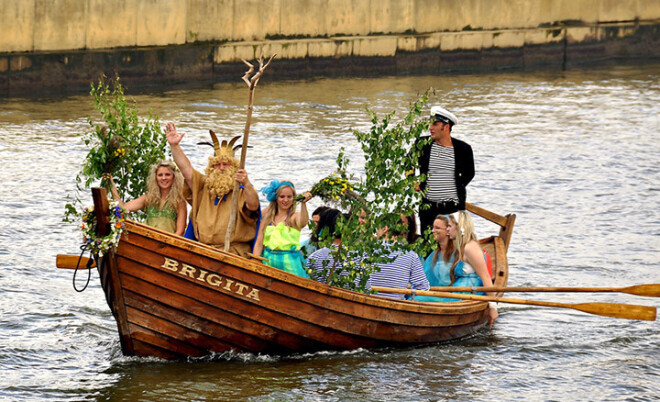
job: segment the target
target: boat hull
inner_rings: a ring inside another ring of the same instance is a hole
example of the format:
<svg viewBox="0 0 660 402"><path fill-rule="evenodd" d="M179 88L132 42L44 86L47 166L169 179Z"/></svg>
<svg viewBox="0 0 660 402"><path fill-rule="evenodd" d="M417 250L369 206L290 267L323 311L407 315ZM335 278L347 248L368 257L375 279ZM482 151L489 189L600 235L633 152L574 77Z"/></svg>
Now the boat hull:
<svg viewBox="0 0 660 402"><path fill-rule="evenodd" d="M233 350L256 353L279 354L303 353L324 350L348 350L362 348L402 347L450 341L470 336L487 324L487 302L463 301L451 303L426 303L396 300L336 288L269 267L256 260L243 258L129 221L116 251L103 258L99 270L107 301L117 321L123 354L130 356L153 356L169 359L196 357ZM499 237L492 237L481 242L493 259L496 285L505 286L507 279L506 246Z"/></svg>

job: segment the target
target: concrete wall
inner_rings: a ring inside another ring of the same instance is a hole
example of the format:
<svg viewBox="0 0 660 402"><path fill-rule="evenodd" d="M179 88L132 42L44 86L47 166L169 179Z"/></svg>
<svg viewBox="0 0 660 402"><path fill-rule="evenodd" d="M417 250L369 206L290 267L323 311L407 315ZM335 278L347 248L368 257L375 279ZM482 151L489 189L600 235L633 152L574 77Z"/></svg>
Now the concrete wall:
<svg viewBox="0 0 660 402"><path fill-rule="evenodd" d="M656 0L185 0L0 0L0 53L116 48L121 47L180 45L198 42L255 41L277 38L311 38L341 36L365 36L377 34L452 32L467 30L526 29L568 21L579 21L584 24L633 21L660 20L660 1Z"/></svg>
<svg viewBox="0 0 660 402"><path fill-rule="evenodd" d="M0 94L49 89L85 89L103 73L110 75L119 74L123 81L138 84L234 80L245 72L242 60L277 53L277 61L270 69L274 76L289 78L325 75L414 73L421 72L435 74L450 71L488 71L503 69L564 68L584 63L615 58L660 57L660 0L63 0L0 0Z"/></svg>

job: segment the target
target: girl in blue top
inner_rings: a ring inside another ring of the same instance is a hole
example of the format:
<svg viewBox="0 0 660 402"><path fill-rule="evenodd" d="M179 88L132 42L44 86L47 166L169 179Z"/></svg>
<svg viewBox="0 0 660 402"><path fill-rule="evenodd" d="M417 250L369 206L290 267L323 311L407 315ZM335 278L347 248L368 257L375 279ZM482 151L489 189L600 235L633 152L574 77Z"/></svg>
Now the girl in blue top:
<svg viewBox="0 0 660 402"><path fill-rule="evenodd" d="M451 268L454 266L455 254L454 244L448 234L448 229L450 220L455 220L454 216L443 215L441 214L436 216L432 228L432 232L433 238L438 247L423 261L423 268L427 278L431 286L450 286L451 282L450 273ZM447 300L442 298L429 296L418 296L413 299L416 301L433 302L441 302Z"/></svg>

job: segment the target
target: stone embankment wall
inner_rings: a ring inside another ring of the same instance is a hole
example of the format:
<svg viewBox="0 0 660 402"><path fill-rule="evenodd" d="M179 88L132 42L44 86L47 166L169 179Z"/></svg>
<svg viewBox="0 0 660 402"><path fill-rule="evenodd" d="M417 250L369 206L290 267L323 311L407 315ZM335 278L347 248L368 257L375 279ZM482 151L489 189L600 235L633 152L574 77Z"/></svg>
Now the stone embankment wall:
<svg viewBox="0 0 660 402"><path fill-rule="evenodd" d="M278 61L271 67L281 76L305 76L322 74L472 71L512 68L563 67L612 57L660 57L660 1L654 0L158 0L0 0L0 92L11 92L42 87L86 87L102 73L119 73L123 80L147 82L236 79L245 70L240 60L277 53Z"/></svg>

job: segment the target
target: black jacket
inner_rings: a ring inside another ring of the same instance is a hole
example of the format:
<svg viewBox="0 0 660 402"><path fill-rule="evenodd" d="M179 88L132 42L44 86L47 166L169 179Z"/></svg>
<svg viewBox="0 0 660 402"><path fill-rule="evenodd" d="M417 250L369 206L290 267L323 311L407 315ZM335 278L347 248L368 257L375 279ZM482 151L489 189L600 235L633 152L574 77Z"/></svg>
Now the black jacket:
<svg viewBox="0 0 660 402"><path fill-rule="evenodd" d="M455 162L455 179L459 201L458 210L465 210L466 194L466 187L474 177L475 172L473 152L471 146L465 142L452 137L452 142L454 150ZM422 149L419 161L420 173L426 175L428 174L431 153L432 141ZM421 191L426 189L426 180L420 184ZM423 136L418 141L426 140L430 136Z"/></svg>

